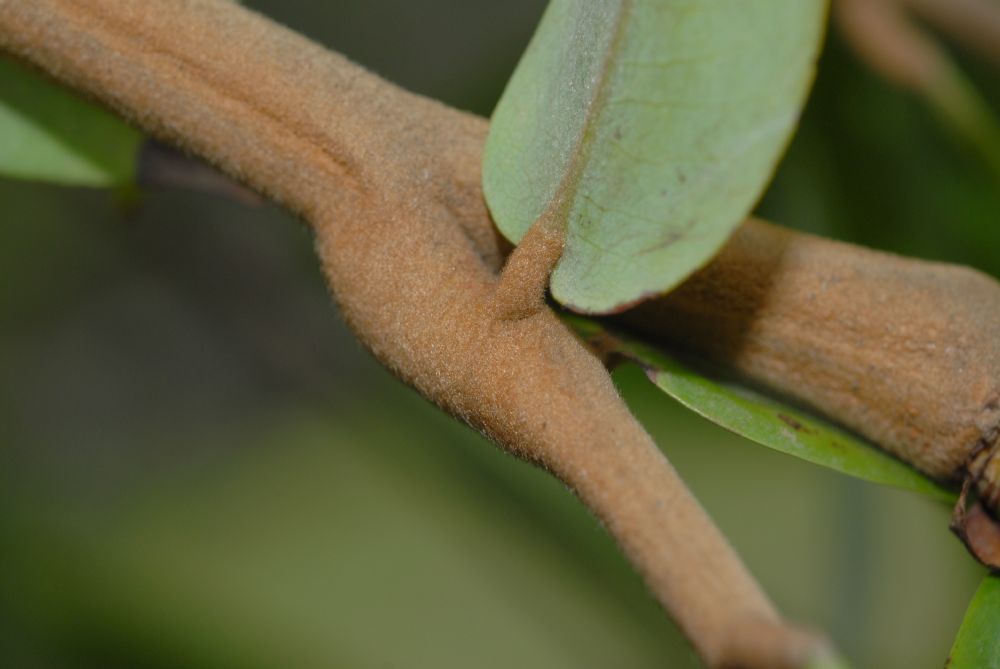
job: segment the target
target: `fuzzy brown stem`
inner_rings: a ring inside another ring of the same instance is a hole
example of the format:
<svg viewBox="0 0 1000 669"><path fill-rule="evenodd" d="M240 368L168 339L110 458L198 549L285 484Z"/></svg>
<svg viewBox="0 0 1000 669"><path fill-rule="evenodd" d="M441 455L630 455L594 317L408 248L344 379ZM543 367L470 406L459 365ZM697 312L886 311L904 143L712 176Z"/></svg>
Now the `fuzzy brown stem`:
<svg viewBox="0 0 1000 669"><path fill-rule="evenodd" d="M808 404L862 434L936 479L956 483L972 477L992 512L1000 511L1000 466L981 466L979 454L991 456L1000 442L1000 283L968 268L903 258L755 222L742 226L716 259L670 295L644 304L623 316L629 326L719 361L763 385Z"/></svg>
<svg viewBox="0 0 1000 669"><path fill-rule="evenodd" d="M499 278L495 298L495 316L501 320L519 320L540 313L545 307L545 299L550 276L562 254L565 241L565 226L559 216L559 204L553 206L534 223L508 258Z"/></svg>
<svg viewBox="0 0 1000 669"><path fill-rule="evenodd" d="M433 402L490 436L502 447L548 468L572 487L602 521L710 667L797 667L824 650L823 644L784 625L720 533L619 398L601 363L546 308L521 319L496 319L497 274L506 251L490 221L482 200L479 167L486 123L395 88L299 36L226 0L0 0L0 46L113 108L150 133L209 160L224 171L287 205L312 223L326 275L348 324L381 361Z"/></svg>

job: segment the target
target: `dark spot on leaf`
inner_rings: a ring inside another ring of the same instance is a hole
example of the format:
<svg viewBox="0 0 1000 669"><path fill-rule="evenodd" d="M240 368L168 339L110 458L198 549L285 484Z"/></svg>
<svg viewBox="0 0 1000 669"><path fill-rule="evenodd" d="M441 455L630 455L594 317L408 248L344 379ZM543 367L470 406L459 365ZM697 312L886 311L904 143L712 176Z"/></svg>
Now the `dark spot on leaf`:
<svg viewBox="0 0 1000 669"><path fill-rule="evenodd" d="M641 255L656 252L675 244L685 237L687 230L673 230L669 231L655 244L649 247L643 249L638 253Z"/></svg>
<svg viewBox="0 0 1000 669"><path fill-rule="evenodd" d="M777 416L780 420L796 431L808 431L802 423L792 417L778 412Z"/></svg>
<svg viewBox="0 0 1000 669"><path fill-rule="evenodd" d="M616 127L613 133L613 137L616 141L620 141L623 137L622 132L620 128Z"/></svg>

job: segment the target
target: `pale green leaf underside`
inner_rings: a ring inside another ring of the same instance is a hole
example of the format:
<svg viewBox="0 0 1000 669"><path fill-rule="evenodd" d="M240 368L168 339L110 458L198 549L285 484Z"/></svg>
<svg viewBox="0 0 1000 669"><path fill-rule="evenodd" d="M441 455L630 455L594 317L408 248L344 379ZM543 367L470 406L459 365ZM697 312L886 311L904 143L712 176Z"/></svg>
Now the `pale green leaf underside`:
<svg viewBox="0 0 1000 669"><path fill-rule="evenodd" d="M0 58L0 176L52 182L60 184L105 187L127 184L134 180L136 155L141 138L138 132L110 114L5 58Z"/></svg>
<svg viewBox="0 0 1000 669"><path fill-rule="evenodd" d="M579 312L612 312L644 296L667 291L712 257L760 196L795 125L812 78L825 18L825 0L553 0L494 113L484 161L484 188L488 203L501 232L517 243L559 192L567 200L567 244L550 283L555 299Z"/></svg>
<svg viewBox="0 0 1000 669"><path fill-rule="evenodd" d="M974 596L966 613L950 654L947 669L1000 669L1000 576L990 575L985 578Z"/></svg>
<svg viewBox="0 0 1000 669"><path fill-rule="evenodd" d="M920 493L948 503L955 501L955 494L933 482L914 469L867 442L813 415L731 381L724 381L711 377L663 351L616 334L610 336L599 323L576 317L570 323L584 337L591 338L598 334L616 352L644 367L650 379L662 390L683 405L722 427L767 447L864 480Z"/></svg>

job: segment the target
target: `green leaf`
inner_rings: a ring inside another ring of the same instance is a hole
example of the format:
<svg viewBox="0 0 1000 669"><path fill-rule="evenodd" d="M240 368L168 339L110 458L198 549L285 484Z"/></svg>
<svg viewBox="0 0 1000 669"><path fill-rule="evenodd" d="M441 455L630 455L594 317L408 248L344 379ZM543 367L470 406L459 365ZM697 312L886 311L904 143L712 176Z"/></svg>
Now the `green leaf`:
<svg viewBox="0 0 1000 669"><path fill-rule="evenodd" d="M136 157L141 138L139 133L112 115L5 58L0 58L0 176L53 182L61 184L104 187L124 185L133 182Z"/></svg>
<svg viewBox="0 0 1000 669"><path fill-rule="evenodd" d="M971 601L958 633L947 664L947 669L1000 669L1000 575L990 575L985 578Z"/></svg>
<svg viewBox="0 0 1000 669"><path fill-rule="evenodd" d="M796 122L812 78L824 24L826 0L717 0L697 3L690 0L553 0L494 113L485 153L483 190L501 232L517 243L545 210L558 203L559 222L566 225L566 249L551 278L552 293L559 302L579 312L609 313L645 296L667 291L709 260L750 210L767 183Z"/></svg>
<svg viewBox="0 0 1000 669"><path fill-rule="evenodd" d="M943 66L930 86L924 93L928 102L937 113L942 121L955 136L965 141L968 147L977 152L990 168L995 176L1000 177L1000 126L995 113L971 79L950 59L945 58Z"/></svg>
<svg viewBox="0 0 1000 669"><path fill-rule="evenodd" d="M742 385L703 372L664 351L607 331L600 323L573 316L569 323L586 339L600 338L603 348L636 362L646 369L647 375L658 387L683 405L722 427L767 447L864 480L920 493L945 502L954 502L956 495L880 449L822 419Z"/></svg>

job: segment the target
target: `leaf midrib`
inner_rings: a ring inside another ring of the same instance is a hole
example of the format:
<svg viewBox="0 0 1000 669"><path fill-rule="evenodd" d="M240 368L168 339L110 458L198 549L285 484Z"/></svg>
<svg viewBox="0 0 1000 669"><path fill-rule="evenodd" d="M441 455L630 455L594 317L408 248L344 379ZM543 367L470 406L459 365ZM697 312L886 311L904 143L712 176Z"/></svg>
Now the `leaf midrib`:
<svg viewBox="0 0 1000 669"><path fill-rule="evenodd" d="M566 167L566 172L555 191L551 201L539 219L546 224L554 224L563 236L567 234L569 222L569 215L573 201L573 196L578 190L579 183L592 153L593 141L588 141L594 134L603 104L609 93L611 73L621 49L624 33L634 0L620 0L618 12L611 29L613 32L601 61L593 94L586 107L584 118L577 141L570 153L570 159Z"/></svg>

